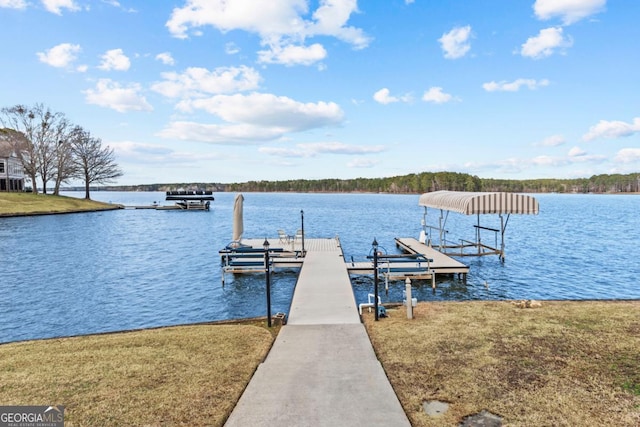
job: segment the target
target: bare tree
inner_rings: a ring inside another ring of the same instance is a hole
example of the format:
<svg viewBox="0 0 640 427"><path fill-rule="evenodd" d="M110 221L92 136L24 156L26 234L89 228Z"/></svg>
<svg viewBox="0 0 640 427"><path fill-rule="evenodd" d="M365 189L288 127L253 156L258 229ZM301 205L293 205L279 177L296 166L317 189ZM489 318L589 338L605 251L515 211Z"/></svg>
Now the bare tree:
<svg viewBox="0 0 640 427"><path fill-rule="evenodd" d="M53 177L54 181L54 195L59 195L60 188L61 184L69 181L77 172L76 165L72 158L73 154L69 140L75 131L75 127L72 128L68 121L65 119L58 124L56 131L57 137L57 141L54 148L55 158L56 160Z"/></svg>
<svg viewBox="0 0 640 427"><path fill-rule="evenodd" d="M110 182L123 175L123 173L115 161L113 149L109 147L102 147L102 142L100 138L92 137L90 133L84 130L80 127L76 127L72 133L69 143L74 165L76 170L74 177L83 180L85 184L85 199L90 199L90 185L96 183L103 183Z"/></svg>
<svg viewBox="0 0 640 427"><path fill-rule="evenodd" d="M24 168L32 183L34 193L38 193L36 177L41 176L43 193L47 194L47 182L55 175L56 161L56 147L61 130L69 125L62 113L54 113L42 104L37 104L31 108L23 105L18 105L7 108L2 108L1 112L0 121L3 125L23 133L28 141L27 145L19 154Z"/></svg>

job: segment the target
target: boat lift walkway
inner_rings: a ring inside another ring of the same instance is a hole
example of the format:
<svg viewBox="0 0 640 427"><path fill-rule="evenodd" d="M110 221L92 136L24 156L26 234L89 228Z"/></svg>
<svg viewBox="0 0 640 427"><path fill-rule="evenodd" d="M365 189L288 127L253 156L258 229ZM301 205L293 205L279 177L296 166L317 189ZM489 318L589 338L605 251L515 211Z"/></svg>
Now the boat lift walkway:
<svg viewBox="0 0 640 427"><path fill-rule="evenodd" d="M307 251L294 293L287 324L282 327L265 361L259 366L225 425L230 427L241 426L411 426L374 352L364 326L360 321L354 296L339 240L335 239L308 239Z"/></svg>

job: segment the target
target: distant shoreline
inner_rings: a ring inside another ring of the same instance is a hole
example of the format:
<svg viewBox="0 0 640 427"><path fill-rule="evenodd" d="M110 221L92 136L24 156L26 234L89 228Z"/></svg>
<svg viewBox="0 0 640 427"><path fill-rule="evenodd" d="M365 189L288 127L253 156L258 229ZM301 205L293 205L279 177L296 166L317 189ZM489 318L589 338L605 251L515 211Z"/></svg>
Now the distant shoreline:
<svg viewBox="0 0 640 427"><path fill-rule="evenodd" d="M536 193L588 194L589 193L602 194L640 193L640 172L625 174L611 174L595 175L588 178L561 179L551 178L518 180L506 179L482 178L466 173L444 172L425 172L382 178L363 178L341 179L334 178L318 179L297 179L274 181L261 180L238 183L203 182L163 183L124 185L107 185L100 187L92 187L91 191L167 191L200 189L218 192L283 192L306 193L360 193L419 194L438 190L488 192ZM74 191L85 187L68 186L64 191Z"/></svg>

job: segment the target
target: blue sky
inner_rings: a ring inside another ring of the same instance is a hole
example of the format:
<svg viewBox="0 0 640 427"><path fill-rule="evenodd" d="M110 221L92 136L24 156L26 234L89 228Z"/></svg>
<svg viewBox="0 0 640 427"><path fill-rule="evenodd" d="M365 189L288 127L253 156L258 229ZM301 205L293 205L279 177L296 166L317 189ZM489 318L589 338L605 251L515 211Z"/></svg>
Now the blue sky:
<svg viewBox="0 0 640 427"><path fill-rule="evenodd" d="M525 179L586 177L604 173L640 172L640 24L640 2L633 0L437 0L396 0L374 1L338 0L176 0L172 1L86 0L0 0L0 106L41 103L62 113L113 148L124 173L118 184L380 177L432 171L466 172L485 178Z"/></svg>

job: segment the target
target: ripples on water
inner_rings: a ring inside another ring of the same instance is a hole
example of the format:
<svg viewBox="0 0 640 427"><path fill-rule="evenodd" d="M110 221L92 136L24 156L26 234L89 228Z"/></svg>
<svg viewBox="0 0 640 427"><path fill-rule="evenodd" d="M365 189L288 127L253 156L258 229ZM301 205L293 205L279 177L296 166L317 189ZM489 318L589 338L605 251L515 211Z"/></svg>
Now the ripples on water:
<svg viewBox="0 0 640 427"><path fill-rule="evenodd" d="M266 313L264 274L228 276L223 288L218 251L231 240L234 193L217 194L210 212L123 210L95 213L0 219L0 238L4 258L0 268L0 342L237 318L262 316ZM421 300L525 299L617 299L640 298L640 287L637 283L640 234L638 219L640 200L639 196L537 194L540 205L539 216L512 216L506 230L506 263L494 257L460 259L472 267L466 285L457 279L439 278L433 293L429 281L414 281L414 296ZM276 238L276 230L282 228L292 235L301 223L300 209L304 210L305 230L307 237L340 237L346 259L365 260L374 237L388 253L397 253L394 237L418 237L423 209L417 206L418 195L245 193L244 216L245 238ZM296 271L274 273L272 281L272 312L288 311L297 276ZM124 193L94 192L93 199L133 205L163 202L163 193ZM451 213L448 221L449 239L472 238L476 218ZM362 303L373 290L373 278L359 275L352 280L357 301ZM382 301L399 301L404 284L396 281L386 295L381 284ZM482 225L497 226L497 218L482 216ZM429 223L437 222L437 212L429 210Z"/></svg>

